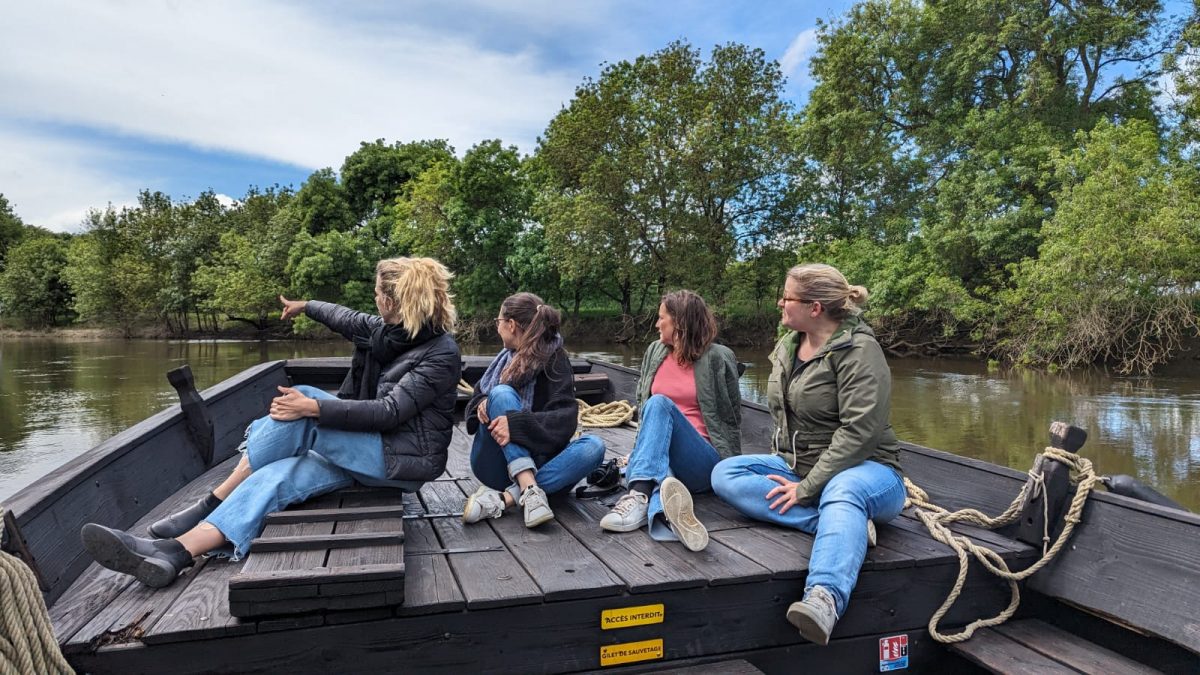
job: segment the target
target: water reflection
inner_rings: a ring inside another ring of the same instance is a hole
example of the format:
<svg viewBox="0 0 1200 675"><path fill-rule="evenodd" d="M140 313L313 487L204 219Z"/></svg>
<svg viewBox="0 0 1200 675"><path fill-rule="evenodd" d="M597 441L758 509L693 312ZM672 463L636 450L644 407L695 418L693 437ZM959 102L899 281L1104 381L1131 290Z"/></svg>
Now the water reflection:
<svg viewBox="0 0 1200 675"><path fill-rule="evenodd" d="M1085 451L1105 474L1130 473L1191 508L1200 511L1200 376L1178 372L1148 380L1116 378L1095 371L1051 376L1027 371L990 372L974 361L898 360L893 362L893 423L902 439L1024 470L1046 442L1047 425L1054 419L1069 420L1087 429L1090 435ZM135 341L72 341L28 339L0 341L0 500L120 430L175 402L175 395L163 375L169 369L189 362L202 389L265 360L349 354L345 342ZM743 396L761 402L765 397L768 349L738 350L739 358L750 365L742 380ZM570 346L577 354L637 367L642 347L579 343ZM496 345L465 347L467 353L494 354Z"/></svg>

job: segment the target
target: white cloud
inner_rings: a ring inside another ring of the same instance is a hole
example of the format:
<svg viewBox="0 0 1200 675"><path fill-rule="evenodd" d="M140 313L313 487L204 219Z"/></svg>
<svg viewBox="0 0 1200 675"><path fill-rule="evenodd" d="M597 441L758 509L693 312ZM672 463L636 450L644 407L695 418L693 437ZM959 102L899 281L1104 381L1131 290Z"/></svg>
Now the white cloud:
<svg viewBox="0 0 1200 675"><path fill-rule="evenodd" d="M579 75L546 70L530 54L493 52L454 34L394 23L348 25L335 14L317 15L314 11L267 2L144 3L47 1L7 5L0 35L0 117L65 123L263 157L307 167L336 166L361 141L382 137L395 140L447 137L460 151L484 138L498 137L532 152L534 139L554 112L571 97Z"/></svg>
<svg viewBox="0 0 1200 675"><path fill-rule="evenodd" d="M231 207L238 202L237 200L228 195L222 193L218 193L214 195L218 203L227 208Z"/></svg>
<svg viewBox="0 0 1200 675"><path fill-rule="evenodd" d="M801 69L808 61L815 52L818 45L817 38L817 29L812 28L800 32L791 42L779 61L781 70L784 76L794 80L809 80L807 69Z"/></svg>
<svg viewBox="0 0 1200 675"><path fill-rule="evenodd" d="M76 231L80 229L84 217L89 210L107 205L115 194L135 198L139 188L130 182L115 178L100 167L110 159L106 151L73 142L40 135L0 124L0 189L8 199L14 211L24 222L57 231ZM116 209L134 202L113 204Z"/></svg>

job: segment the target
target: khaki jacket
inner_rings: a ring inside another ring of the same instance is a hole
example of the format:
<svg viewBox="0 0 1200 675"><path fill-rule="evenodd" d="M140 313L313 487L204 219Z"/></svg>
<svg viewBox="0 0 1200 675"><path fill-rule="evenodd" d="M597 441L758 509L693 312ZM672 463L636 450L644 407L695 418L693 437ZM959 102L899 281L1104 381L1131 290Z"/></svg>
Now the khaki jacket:
<svg viewBox="0 0 1200 675"><path fill-rule="evenodd" d="M732 351L723 345L712 343L694 364L694 371L699 407L712 444L722 458L740 454L741 399L738 381L737 361ZM658 369L672 351L659 340L649 345L643 358L636 390L639 419L642 405L650 398L652 384Z"/></svg>
<svg viewBox="0 0 1200 675"><path fill-rule="evenodd" d="M802 479L795 490L800 503L812 504L833 476L866 460L873 460L900 470L897 438L889 422L891 383L890 369L870 327L857 314L847 317L825 345L808 361L798 365L796 356L801 334L792 330L779 341L770 357L772 369L768 382L768 406L775 424L771 451L784 457Z"/></svg>

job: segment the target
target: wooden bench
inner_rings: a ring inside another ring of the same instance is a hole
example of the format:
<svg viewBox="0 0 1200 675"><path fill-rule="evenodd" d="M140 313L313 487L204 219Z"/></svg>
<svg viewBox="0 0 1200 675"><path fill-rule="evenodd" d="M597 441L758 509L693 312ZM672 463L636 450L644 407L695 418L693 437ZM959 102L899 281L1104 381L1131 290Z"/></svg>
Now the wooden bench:
<svg viewBox="0 0 1200 675"><path fill-rule="evenodd" d="M285 511L268 514L262 535L251 543L252 554L240 572L231 577L228 584L230 614L242 618L336 610L388 607L403 604L405 575L403 493L400 489L353 487L314 499Z"/></svg>
<svg viewBox="0 0 1200 675"><path fill-rule="evenodd" d="M1120 654L1039 620L1026 618L976 632L970 640L951 645L949 650L994 673L1042 675L1057 673L1085 673L1110 674L1120 673L1147 674L1160 672Z"/></svg>

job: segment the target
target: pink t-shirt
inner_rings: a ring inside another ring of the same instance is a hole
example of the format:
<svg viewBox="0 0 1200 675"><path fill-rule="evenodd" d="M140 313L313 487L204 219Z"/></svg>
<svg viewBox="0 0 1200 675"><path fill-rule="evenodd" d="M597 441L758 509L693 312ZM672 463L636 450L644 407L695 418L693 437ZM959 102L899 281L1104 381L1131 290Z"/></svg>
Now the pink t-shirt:
<svg viewBox="0 0 1200 675"><path fill-rule="evenodd" d="M651 388L651 393L663 395L671 399L692 425L705 439L710 440L698 403L693 364L681 366L672 355L668 354L656 372Z"/></svg>

